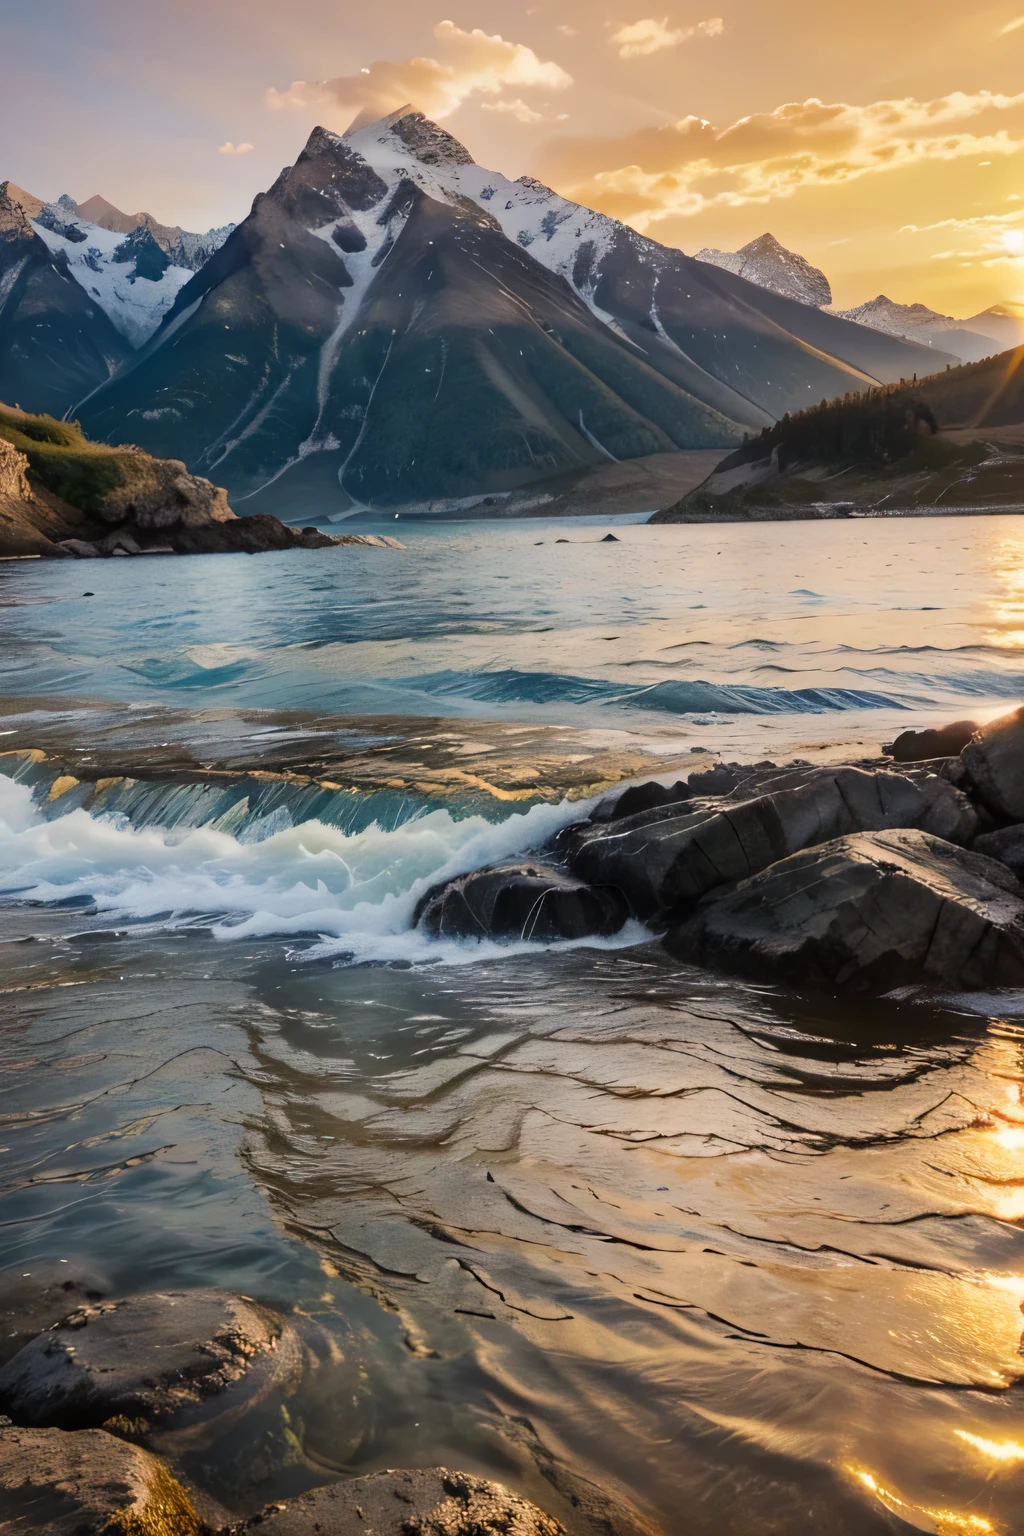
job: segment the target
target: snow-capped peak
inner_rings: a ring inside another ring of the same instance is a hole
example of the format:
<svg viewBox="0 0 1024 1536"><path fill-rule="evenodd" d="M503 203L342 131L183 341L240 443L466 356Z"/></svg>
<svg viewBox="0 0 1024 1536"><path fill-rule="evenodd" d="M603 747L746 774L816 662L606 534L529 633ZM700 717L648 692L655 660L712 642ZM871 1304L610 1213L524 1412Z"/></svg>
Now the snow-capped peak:
<svg viewBox="0 0 1024 1536"><path fill-rule="evenodd" d="M32 226L51 251L65 259L68 272L103 310L132 347L140 347L151 337L182 287L224 241L235 226L229 225L202 235L156 225L148 216L125 233L123 218L120 228L107 228L82 217L77 203L66 193L44 206L33 216Z"/></svg>
<svg viewBox="0 0 1024 1536"><path fill-rule="evenodd" d="M785 248L771 233L766 232L734 253L706 247L697 253L697 259L730 271L760 286L814 307L830 306L832 297L829 281L823 272L813 266L802 256Z"/></svg>

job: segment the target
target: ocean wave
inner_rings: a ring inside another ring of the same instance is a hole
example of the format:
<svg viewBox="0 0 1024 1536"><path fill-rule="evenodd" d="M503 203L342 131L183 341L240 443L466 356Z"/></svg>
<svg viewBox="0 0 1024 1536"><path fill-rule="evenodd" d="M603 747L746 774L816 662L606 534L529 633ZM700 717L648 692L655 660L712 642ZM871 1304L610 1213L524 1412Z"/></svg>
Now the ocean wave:
<svg viewBox="0 0 1024 1536"><path fill-rule="evenodd" d="M442 672L406 679L406 685L434 696L474 700L483 703L585 703L683 715L693 713L773 715L784 713L816 714L862 709L904 709L911 706L906 699L893 694L861 689L816 687L785 689L743 684L722 684L699 680L667 680L649 685L620 683L572 675L507 669L487 672ZM931 701L914 699L914 706Z"/></svg>
<svg viewBox="0 0 1024 1536"><path fill-rule="evenodd" d="M417 901L433 885L477 868L521 856L545 843L563 826L587 813L589 801L536 806L494 824L477 815L458 819L437 808L392 829L372 825L354 833L312 819L251 842L210 826L182 830L159 826L133 827L122 817L92 816L80 807L54 819L45 819L33 800L31 786L0 775L0 894L24 902L86 907L115 920L170 929L203 927L221 940L270 937L315 939L313 954L345 956L355 960L452 961L481 958L484 951L508 954L508 945L432 941L411 926ZM645 934L635 923L612 943L637 943Z"/></svg>

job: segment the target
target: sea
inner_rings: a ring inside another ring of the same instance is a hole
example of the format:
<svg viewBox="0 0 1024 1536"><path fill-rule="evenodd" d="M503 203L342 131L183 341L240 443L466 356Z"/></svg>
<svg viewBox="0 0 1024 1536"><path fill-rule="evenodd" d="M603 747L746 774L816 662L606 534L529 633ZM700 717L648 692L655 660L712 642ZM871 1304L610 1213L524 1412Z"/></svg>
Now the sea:
<svg viewBox="0 0 1024 1536"><path fill-rule="evenodd" d="M1024 517L985 516L656 527L632 518L381 523L405 548L348 547L267 555L0 564L0 1266L24 1276L65 1261L110 1294L213 1285L250 1295L302 1321L306 1374L213 1443L182 1452L187 1477L236 1516L335 1477L438 1463L495 1478L534 1499L580 1536L1020 1531L1024 1499L1024 995L994 992L892 1003L758 986L680 965L637 923L610 941L558 945L432 942L413 926L418 900L441 879L536 850L608 790L586 767L599 759L669 782L715 762L873 760L904 729L1001 714L1024 702ZM329 746L334 778L318 777L279 774L281 741L314 758ZM394 744L448 764L443 774L379 768ZM99 764L115 786L99 809L78 790ZM246 798L225 796L227 759L252 775ZM371 787L345 775L345 754L378 762ZM510 790L490 772L499 745ZM160 776L189 751L190 772ZM558 771L540 759L557 738Z"/></svg>

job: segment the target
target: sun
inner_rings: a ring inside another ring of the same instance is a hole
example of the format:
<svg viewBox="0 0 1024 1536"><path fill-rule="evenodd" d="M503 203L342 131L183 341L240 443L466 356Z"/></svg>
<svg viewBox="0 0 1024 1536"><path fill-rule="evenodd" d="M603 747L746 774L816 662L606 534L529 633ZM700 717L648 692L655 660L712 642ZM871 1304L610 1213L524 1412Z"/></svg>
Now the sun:
<svg viewBox="0 0 1024 1536"><path fill-rule="evenodd" d="M1010 229L1002 232L1000 238L1002 244L1007 253L1013 257L1024 257L1024 230L1018 229Z"/></svg>

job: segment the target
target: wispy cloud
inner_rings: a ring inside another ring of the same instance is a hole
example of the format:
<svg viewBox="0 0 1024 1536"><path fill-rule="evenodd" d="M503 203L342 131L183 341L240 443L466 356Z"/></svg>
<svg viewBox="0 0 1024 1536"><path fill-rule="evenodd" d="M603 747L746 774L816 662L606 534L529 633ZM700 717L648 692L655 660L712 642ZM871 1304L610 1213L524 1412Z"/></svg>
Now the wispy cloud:
<svg viewBox="0 0 1024 1536"><path fill-rule="evenodd" d="M743 117L722 130L693 116L661 128L645 129L619 140L572 139L551 145L540 174L580 201L601 207L645 230L663 218L788 198L801 188L832 186L923 162L1012 155L1024 148L1024 92L1017 95L954 92L925 102L909 98L858 105L823 102L816 98L780 106L772 112ZM1009 115L1013 131L999 123Z"/></svg>
<svg viewBox="0 0 1024 1536"><path fill-rule="evenodd" d="M314 83L296 81L284 92L271 88L266 95L267 105L276 110L293 109L318 114L328 127L344 127L359 112L386 114L409 102L433 117L444 118L474 95L497 96L507 88L539 88L546 91L567 89L574 81L558 63L540 58L531 48L479 30L465 31L449 20L443 20L433 29L440 57L416 57L398 62L376 62L354 74Z"/></svg>
<svg viewBox="0 0 1024 1536"><path fill-rule="evenodd" d="M656 52L675 47L696 36L715 37L721 34L724 29L723 18L710 18L694 25L683 27L670 27L667 17L660 21L653 18L643 18L633 23L621 26L611 34L610 43L617 48L620 58L626 59L650 55Z"/></svg>
<svg viewBox="0 0 1024 1536"><path fill-rule="evenodd" d="M1005 25L996 35L998 37L1006 36L1024 27L1024 16L1020 16Z"/></svg>
<svg viewBox="0 0 1024 1536"><path fill-rule="evenodd" d="M236 145L229 140L219 146L218 153L222 155L244 155L250 153L254 147L252 143L246 142L242 142Z"/></svg>

